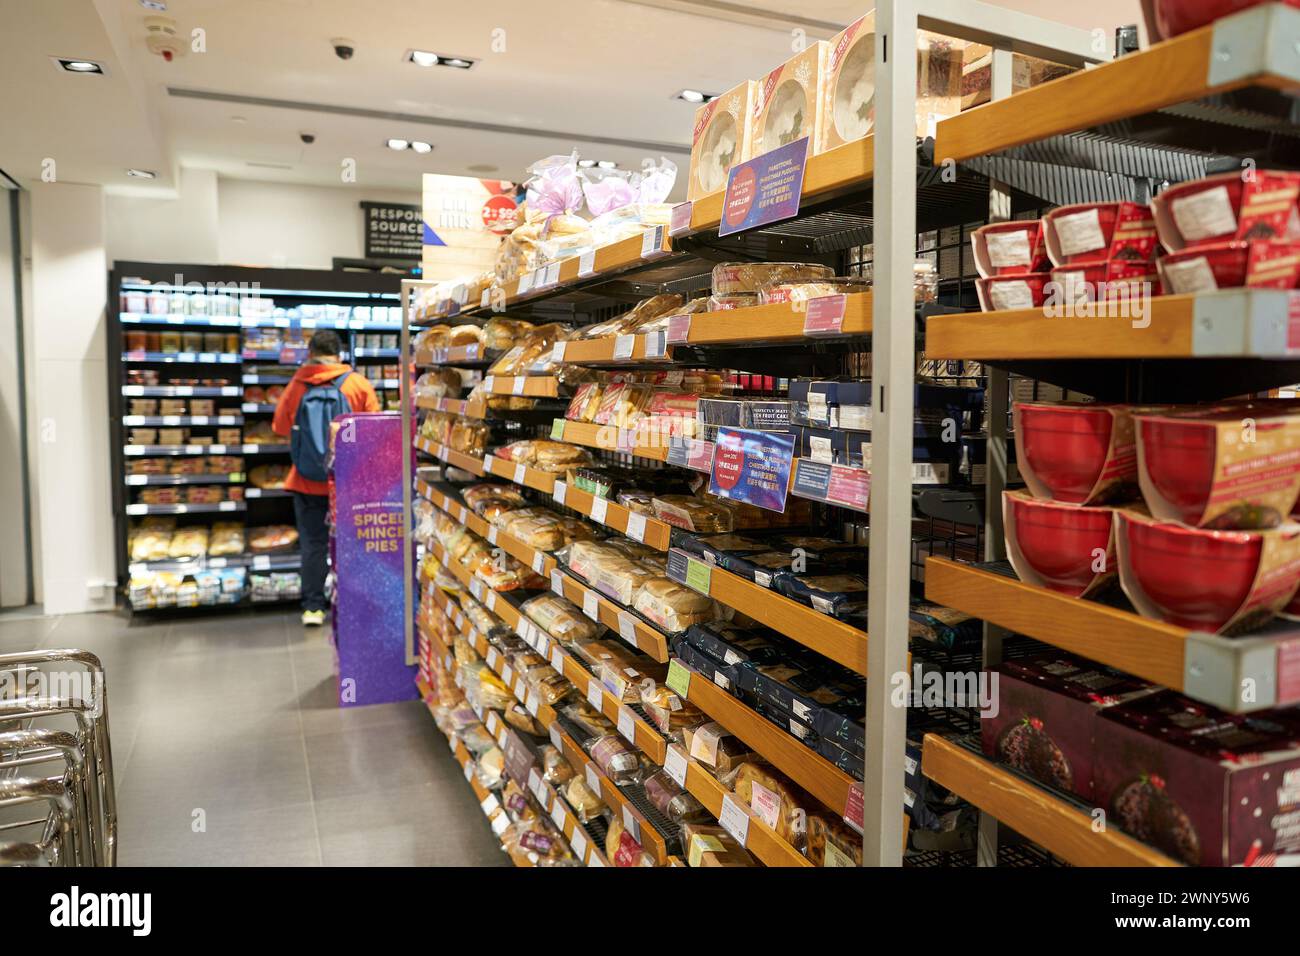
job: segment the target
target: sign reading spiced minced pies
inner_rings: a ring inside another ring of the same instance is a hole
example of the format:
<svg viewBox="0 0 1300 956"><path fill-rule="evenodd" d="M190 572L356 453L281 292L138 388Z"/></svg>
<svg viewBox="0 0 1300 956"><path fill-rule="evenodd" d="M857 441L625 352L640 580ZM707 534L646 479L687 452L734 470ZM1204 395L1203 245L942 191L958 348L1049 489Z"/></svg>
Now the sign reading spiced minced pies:
<svg viewBox="0 0 1300 956"><path fill-rule="evenodd" d="M364 217L364 254L366 258L410 259L418 260L422 257L423 242L422 209L418 204L387 203L361 201Z"/></svg>

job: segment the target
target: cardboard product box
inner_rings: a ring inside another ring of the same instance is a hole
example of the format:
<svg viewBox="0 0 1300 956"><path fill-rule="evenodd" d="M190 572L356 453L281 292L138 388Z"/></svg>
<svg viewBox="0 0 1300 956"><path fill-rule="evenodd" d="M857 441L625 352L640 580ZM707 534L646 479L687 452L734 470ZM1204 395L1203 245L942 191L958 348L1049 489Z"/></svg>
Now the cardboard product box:
<svg viewBox="0 0 1300 956"><path fill-rule="evenodd" d="M161 399L159 403L159 409L158 414L165 416L179 416L187 414L187 404L186 400L180 399Z"/></svg>
<svg viewBox="0 0 1300 956"><path fill-rule="evenodd" d="M129 443L136 445L157 445L158 430L154 428L131 428L129 435Z"/></svg>
<svg viewBox="0 0 1300 956"><path fill-rule="evenodd" d="M766 153L805 137L809 138L809 156L818 153L819 119L823 102L825 60L829 48L826 42L818 40L757 81L750 116L751 157Z"/></svg>
<svg viewBox="0 0 1300 956"><path fill-rule="evenodd" d="M1248 863L1261 853L1300 853L1300 726L1294 712L1276 711L1245 715L1227 714L1169 691L1107 709L1095 723L1095 801L1113 825L1188 865L1226 866Z"/></svg>
<svg viewBox="0 0 1300 956"><path fill-rule="evenodd" d="M714 100L700 106L695 113L687 192L687 199L692 201L725 188L731 168L751 157L749 117L752 111L755 83L747 80Z"/></svg>
<svg viewBox="0 0 1300 956"><path fill-rule="evenodd" d="M963 111L991 100L991 81L992 51L990 47L978 44L970 44L963 52L960 107ZM1073 68L1013 52L1012 57L1012 92L1017 93L1073 72Z"/></svg>
<svg viewBox="0 0 1300 956"><path fill-rule="evenodd" d="M827 43L826 70L816 152L820 153L863 138L873 131L875 116L875 39L874 16L872 11L848 26ZM933 135L938 120L960 111L963 53L967 43L924 31L917 31L917 100L916 135L922 138Z"/></svg>
<svg viewBox="0 0 1300 956"><path fill-rule="evenodd" d="M996 671L997 710L979 721L984 754L1054 788L1075 794L1085 800L1093 800L1096 749L1093 744L1094 723L1098 713L1125 701L1161 692L1156 686L1055 649L1047 649L1037 655L1016 661L1005 661Z"/></svg>

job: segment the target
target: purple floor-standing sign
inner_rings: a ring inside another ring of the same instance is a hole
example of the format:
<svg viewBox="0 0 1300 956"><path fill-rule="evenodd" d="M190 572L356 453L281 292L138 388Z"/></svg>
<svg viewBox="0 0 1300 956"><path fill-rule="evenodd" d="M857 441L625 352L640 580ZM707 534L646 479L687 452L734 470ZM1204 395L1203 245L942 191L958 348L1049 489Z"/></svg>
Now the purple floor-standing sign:
<svg viewBox="0 0 1300 956"><path fill-rule="evenodd" d="M402 548L409 547L402 494L402 454L409 444L402 441L401 416L395 413L352 413L336 419L333 472L334 558L334 634L340 707L413 699L419 694L414 683L415 666L406 664L404 620L409 613Z"/></svg>

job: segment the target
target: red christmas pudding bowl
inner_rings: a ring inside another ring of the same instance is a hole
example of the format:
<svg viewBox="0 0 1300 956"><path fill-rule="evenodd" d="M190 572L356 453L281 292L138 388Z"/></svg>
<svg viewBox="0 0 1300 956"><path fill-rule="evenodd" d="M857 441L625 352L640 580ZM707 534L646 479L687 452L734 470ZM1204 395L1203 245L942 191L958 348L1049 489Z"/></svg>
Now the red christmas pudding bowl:
<svg viewBox="0 0 1300 956"><path fill-rule="evenodd" d="M1300 415L1269 405L1243 404L1239 406L1135 415L1138 483L1144 500L1153 517L1194 526L1224 529L1260 529L1278 526L1291 512L1300 493Z"/></svg>
<svg viewBox="0 0 1300 956"><path fill-rule="evenodd" d="M1003 515L1009 557L1018 577L1024 582L1077 597L1097 590L1115 575L1113 536L1113 509L1105 507L1081 507L1036 499L1023 492L1003 492Z"/></svg>
<svg viewBox="0 0 1300 956"><path fill-rule="evenodd" d="M1300 242L1256 240L1252 241L1234 241L1195 246L1164 255L1157 262L1163 294L1196 294L1226 288L1252 287L1259 288L1294 289L1300 282Z"/></svg>
<svg viewBox="0 0 1300 956"><path fill-rule="evenodd" d="M1161 244L1169 251L1236 240L1275 240L1292 241L1300 239L1300 172L1255 170L1248 179L1240 172L1225 173L1170 186L1153 199L1151 207Z"/></svg>
<svg viewBox="0 0 1300 956"><path fill-rule="evenodd" d="M1051 262L1057 266L1115 259L1149 261L1153 259L1157 248L1156 225L1149 206L1130 202L1070 204L1053 209L1043 217L1044 243Z"/></svg>
<svg viewBox="0 0 1300 956"><path fill-rule="evenodd" d="M972 251L977 270L981 277L1027 273L1045 272L1051 267L1043 241L1041 219L1011 221L989 224L976 229L971 235Z"/></svg>
<svg viewBox="0 0 1300 956"><path fill-rule="evenodd" d="M1133 439L1133 424L1129 406L1073 402L1043 403L1015 402L1013 412L1019 470L1034 497L1072 504L1093 504L1103 501L1120 500L1136 493L1136 460Z"/></svg>
<svg viewBox="0 0 1300 956"><path fill-rule="evenodd" d="M1047 283L1052 279L1048 272L1016 273L980 278L976 280L978 298L983 311L995 311L1039 308L1044 305Z"/></svg>
<svg viewBox="0 0 1300 956"><path fill-rule="evenodd" d="M1265 0L1154 0L1154 29L1151 42L1174 37L1206 25L1221 18L1269 1ZM1282 0L1292 7L1300 7L1300 0Z"/></svg>
<svg viewBox="0 0 1300 956"><path fill-rule="evenodd" d="M1140 318L1143 313L1136 304L1130 309L1107 311L1108 306L1135 300L1145 300L1159 291L1158 272L1155 263L1144 260L1115 259L1090 263L1057 267L1051 270L1051 280L1066 310L1086 308L1091 312L1099 312L1102 316L1115 315L1125 318ZM1102 303L1098 307L1091 303Z"/></svg>
<svg viewBox="0 0 1300 956"><path fill-rule="evenodd" d="M1134 511L1120 510L1115 514L1117 562L1122 588L1140 614L1191 630L1238 633L1267 623L1293 597L1300 580L1300 525L1259 532L1197 529L1158 520Z"/></svg>

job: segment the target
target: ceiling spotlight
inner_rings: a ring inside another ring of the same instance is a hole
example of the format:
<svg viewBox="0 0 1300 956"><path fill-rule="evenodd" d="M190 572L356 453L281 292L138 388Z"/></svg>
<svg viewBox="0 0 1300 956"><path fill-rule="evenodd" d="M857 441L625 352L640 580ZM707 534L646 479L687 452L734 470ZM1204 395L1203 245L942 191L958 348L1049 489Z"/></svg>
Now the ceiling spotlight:
<svg viewBox="0 0 1300 956"><path fill-rule="evenodd" d="M702 104L717 99L718 94L710 94L691 89L684 89L676 93L673 97L694 105Z"/></svg>
<svg viewBox="0 0 1300 956"><path fill-rule="evenodd" d="M129 177L147 179L152 179L156 178L156 172L137 168L127 168L126 173Z"/></svg>
<svg viewBox="0 0 1300 956"><path fill-rule="evenodd" d="M431 152L433 146L427 142L419 141L412 141L410 145L414 152L423 154Z"/></svg>
<svg viewBox="0 0 1300 956"><path fill-rule="evenodd" d="M51 57L57 67L67 72L88 75L103 75L106 71L101 63L87 59L75 58Z"/></svg>
<svg viewBox="0 0 1300 956"><path fill-rule="evenodd" d="M596 165L596 161L589 159L580 159L577 165L582 168L591 168Z"/></svg>
<svg viewBox="0 0 1300 956"><path fill-rule="evenodd" d="M386 141L386 145L390 150L399 151L407 149L410 145L408 140L396 138L391 138Z"/></svg>
<svg viewBox="0 0 1300 956"><path fill-rule="evenodd" d="M441 66L469 70L476 62L470 58L437 54L429 51L412 49L405 52L404 59L409 62L421 67Z"/></svg>
<svg viewBox="0 0 1300 956"><path fill-rule="evenodd" d="M617 168L617 162L603 160L602 161L598 161L596 165L600 168L605 169L613 169Z"/></svg>

